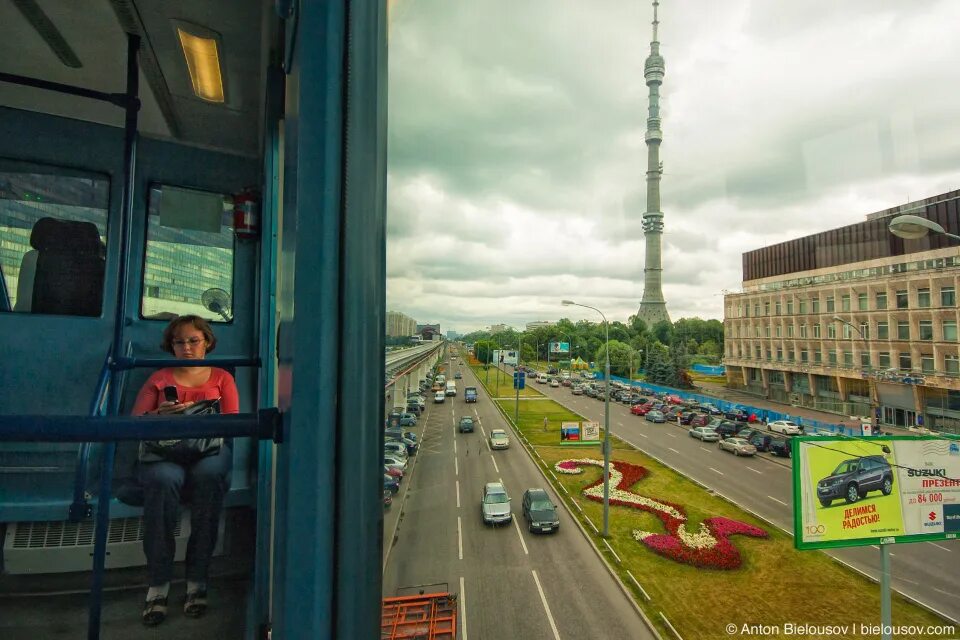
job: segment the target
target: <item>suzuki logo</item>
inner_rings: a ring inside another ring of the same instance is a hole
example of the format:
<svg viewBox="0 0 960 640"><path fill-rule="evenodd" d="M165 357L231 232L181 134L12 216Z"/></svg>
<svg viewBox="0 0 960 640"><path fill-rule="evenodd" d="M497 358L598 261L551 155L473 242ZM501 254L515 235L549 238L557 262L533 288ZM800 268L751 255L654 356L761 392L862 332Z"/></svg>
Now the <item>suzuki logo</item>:
<svg viewBox="0 0 960 640"><path fill-rule="evenodd" d="M931 521L935 521L937 517L935 512L931 511L928 515L928 519Z"/></svg>

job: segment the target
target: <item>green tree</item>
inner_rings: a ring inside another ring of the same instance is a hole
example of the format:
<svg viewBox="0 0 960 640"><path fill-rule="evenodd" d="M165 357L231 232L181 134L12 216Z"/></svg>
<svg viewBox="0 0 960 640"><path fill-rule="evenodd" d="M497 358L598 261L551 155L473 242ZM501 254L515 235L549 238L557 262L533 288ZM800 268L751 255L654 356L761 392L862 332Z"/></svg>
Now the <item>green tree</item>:
<svg viewBox="0 0 960 640"><path fill-rule="evenodd" d="M611 374L615 375L626 376L630 367L631 358L635 357L634 352L628 344L615 340L611 339L609 343L610 354ZM596 363L600 366L605 365L606 349L606 344L602 344L596 352Z"/></svg>

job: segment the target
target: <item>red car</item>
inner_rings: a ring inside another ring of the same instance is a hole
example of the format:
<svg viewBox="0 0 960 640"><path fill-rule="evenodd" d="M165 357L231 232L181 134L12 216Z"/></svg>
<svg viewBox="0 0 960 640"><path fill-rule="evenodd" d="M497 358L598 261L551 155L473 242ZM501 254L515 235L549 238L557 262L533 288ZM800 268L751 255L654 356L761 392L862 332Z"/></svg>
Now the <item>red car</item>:
<svg viewBox="0 0 960 640"><path fill-rule="evenodd" d="M652 405L640 404L636 404L631 407L630 411L633 415L642 416L652 409Z"/></svg>
<svg viewBox="0 0 960 640"><path fill-rule="evenodd" d="M697 414L691 419L690 424L691 427L703 426L707 426L711 420L711 416L708 414Z"/></svg>
<svg viewBox="0 0 960 640"><path fill-rule="evenodd" d="M670 404L678 405L682 403L682 399L678 396L674 395L670 395L665 398L666 402Z"/></svg>

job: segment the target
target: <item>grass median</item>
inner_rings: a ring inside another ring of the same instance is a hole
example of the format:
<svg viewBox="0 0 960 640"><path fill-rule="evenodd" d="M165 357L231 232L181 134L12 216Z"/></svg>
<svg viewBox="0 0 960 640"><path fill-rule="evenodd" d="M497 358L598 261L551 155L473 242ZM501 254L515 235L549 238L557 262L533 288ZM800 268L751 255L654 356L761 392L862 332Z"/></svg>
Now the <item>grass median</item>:
<svg viewBox="0 0 960 640"><path fill-rule="evenodd" d="M575 421L584 419L551 399L520 400L517 428L540 457L555 487L635 598L666 639L674 637L659 615L663 613L684 639L822 637L817 633L799 635L788 624L848 627L847 637L877 637L861 634L860 624L874 625L879 622L880 601L878 585L832 560L823 552L794 550L792 537L712 493L682 475L614 437L613 460L645 469L647 474L627 488L629 493L661 504L680 505L686 518L685 531L697 535L704 520L721 518L764 530L766 537L728 536L742 563L734 570L686 564L654 551L635 538L634 531L666 534L665 523L650 510L612 504L610 508L610 536L607 541L620 560L610 552L588 522L598 529L602 528L602 504L586 496L584 490L602 478L602 468L586 465L578 475L558 473L555 465L563 460L582 459L603 460L599 445L559 445L559 424L565 420ZM917 625L921 627L944 625L943 620L894 593L892 615L894 626ZM498 400L500 407L512 419L515 407L513 400ZM928 634L922 638L956 637L956 631L942 635ZM645 599L631 577L639 583L651 600ZM549 430L543 431L543 416L548 416ZM736 634L728 634L727 625L735 625ZM916 634L893 637L917 638Z"/></svg>

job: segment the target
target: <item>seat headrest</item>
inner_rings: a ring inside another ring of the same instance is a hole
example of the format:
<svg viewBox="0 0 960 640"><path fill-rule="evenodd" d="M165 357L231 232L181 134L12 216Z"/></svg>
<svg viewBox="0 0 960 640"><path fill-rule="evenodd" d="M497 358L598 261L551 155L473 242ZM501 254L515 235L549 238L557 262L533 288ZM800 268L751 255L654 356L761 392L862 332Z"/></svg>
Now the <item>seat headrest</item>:
<svg viewBox="0 0 960 640"><path fill-rule="evenodd" d="M32 229L30 241L31 246L39 251L47 251L103 255L104 249L96 225L90 222L62 220L50 217L44 217L37 221Z"/></svg>

